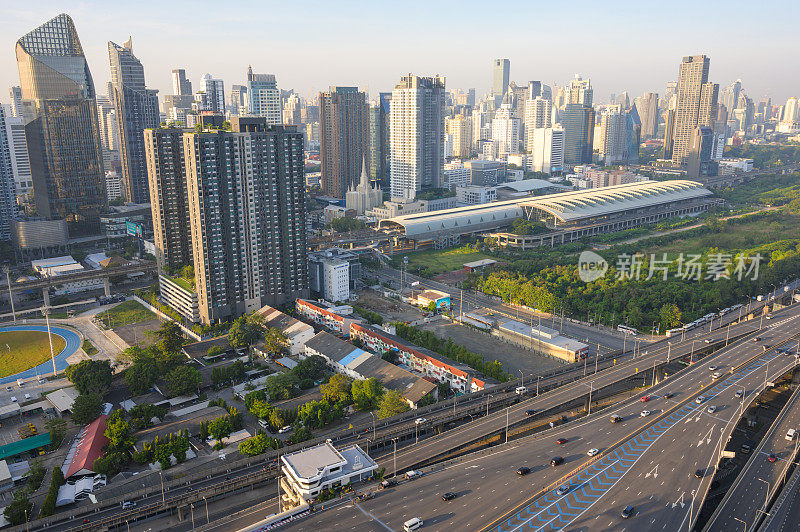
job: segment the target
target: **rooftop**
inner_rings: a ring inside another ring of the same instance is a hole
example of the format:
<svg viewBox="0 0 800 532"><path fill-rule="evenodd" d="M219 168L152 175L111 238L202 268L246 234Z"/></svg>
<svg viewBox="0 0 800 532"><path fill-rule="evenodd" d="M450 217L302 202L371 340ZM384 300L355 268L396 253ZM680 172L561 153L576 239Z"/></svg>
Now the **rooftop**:
<svg viewBox="0 0 800 532"><path fill-rule="evenodd" d="M270 306L264 306L255 313L263 317L263 325L266 327L273 327L281 330L288 340L305 331L313 331L313 327L290 316Z"/></svg>
<svg viewBox="0 0 800 532"><path fill-rule="evenodd" d="M338 465L343 465L346 461L343 455L337 451L331 443L327 442L305 449L281 456L281 460L296 473L299 478L311 478L321 473L325 468L329 468Z"/></svg>
<svg viewBox="0 0 800 532"><path fill-rule="evenodd" d="M51 443L50 431L38 435L16 441L6 445L0 446L0 460L15 456L34 449L48 445Z"/></svg>
<svg viewBox="0 0 800 532"><path fill-rule="evenodd" d="M67 478L78 473L83 472L92 471L94 461L98 458L103 455L103 449L110 440L104 434L106 427L108 415L100 415L97 419L85 427L82 432L76 447L65 476Z"/></svg>

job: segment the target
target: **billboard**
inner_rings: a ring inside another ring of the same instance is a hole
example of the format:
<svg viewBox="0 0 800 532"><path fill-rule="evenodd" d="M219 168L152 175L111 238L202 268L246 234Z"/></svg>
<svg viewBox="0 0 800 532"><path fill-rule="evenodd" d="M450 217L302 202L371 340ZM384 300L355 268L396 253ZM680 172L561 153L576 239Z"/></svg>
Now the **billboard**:
<svg viewBox="0 0 800 532"><path fill-rule="evenodd" d="M142 224L137 223L129 221L126 221L126 234L132 236L139 238L142 238L143 235L142 230Z"/></svg>

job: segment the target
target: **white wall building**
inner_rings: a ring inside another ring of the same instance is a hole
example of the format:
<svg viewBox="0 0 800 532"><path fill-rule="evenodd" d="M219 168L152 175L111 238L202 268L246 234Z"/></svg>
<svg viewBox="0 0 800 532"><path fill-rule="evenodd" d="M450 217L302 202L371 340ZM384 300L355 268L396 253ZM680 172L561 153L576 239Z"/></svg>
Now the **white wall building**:
<svg viewBox="0 0 800 532"><path fill-rule="evenodd" d="M564 164L564 129L557 125L555 127L549 128L541 128L533 129L528 139L528 147L529 155L527 159L528 165L528 170L551 174L555 171L562 171Z"/></svg>
<svg viewBox="0 0 800 532"><path fill-rule="evenodd" d="M64 256L45 259L35 260L31 261L31 267L43 278L53 278L63 275L81 272L86 270L83 266L76 261L70 256ZM54 295L61 295L77 293L86 291L103 289L104 283L102 279L89 279L89 280L70 282L55 286Z"/></svg>
<svg viewBox="0 0 800 532"><path fill-rule="evenodd" d="M116 171L107 171L105 175L106 189L106 197L109 202L122 196L123 192L123 185L121 175L120 177Z"/></svg>
<svg viewBox="0 0 800 532"><path fill-rule="evenodd" d="M346 209L354 209L359 216L366 214L365 212L381 205L383 201L383 194L380 188L376 185L371 185L365 166L365 161L362 160L362 169L359 184L350 188L346 193L345 199L346 201Z"/></svg>
<svg viewBox="0 0 800 532"><path fill-rule="evenodd" d="M510 154L516 154L520 152L520 134L521 122L510 104L502 104L499 110L496 112L494 120L492 120L492 140L495 147L495 156L498 158L503 158Z"/></svg>
<svg viewBox="0 0 800 532"><path fill-rule="evenodd" d="M497 187L486 186L469 185L465 186L460 186L456 187L456 195L458 206L478 205L498 200L497 199Z"/></svg>
<svg viewBox="0 0 800 532"><path fill-rule="evenodd" d="M534 129L545 128L550 128L552 124L552 101L539 97L526 101L524 122L526 143L530 143L530 139Z"/></svg>
<svg viewBox="0 0 800 532"><path fill-rule="evenodd" d="M23 118L16 116L12 117L6 116L5 124L11 159L12 171L14 179L15 190L17 198L23 198L28 196L33 190L32 179Z"/></svg>
<svg viewBox="0 0 800 532"><path fill-rule="evenodd" d="M465 186L470 182L471 176L471 169L465 166L462 161L453 161L444 165L443 176L444 174L443 185L452 190L459 186Z"/></svg>

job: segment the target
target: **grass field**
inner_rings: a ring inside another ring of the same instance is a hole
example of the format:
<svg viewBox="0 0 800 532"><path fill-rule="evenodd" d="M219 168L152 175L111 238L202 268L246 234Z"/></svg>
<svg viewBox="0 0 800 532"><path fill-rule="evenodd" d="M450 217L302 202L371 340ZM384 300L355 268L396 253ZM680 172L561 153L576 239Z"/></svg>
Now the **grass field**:
<svg viewBox="0 0 800 532"><path fill-rule="evenodd" d="M468 247L461 247L461 248L438 250L427 250L398 255L393 258L393 264L398 268L402 262L402 256L408 256L409 260L409 268L412 272L414 268L427 268L429 275L435 275L456 270L462 269L464 263L489 258L490 256L480 252L475 251Z"/></svg>
<svg viewBox="0 0 800 532"><path fill-rule="evenodd" d="M700 253L710 248L714 248L728 252L746 250L785 239L796 239L800 234L800 216L784 212L776 213L767 217L749 220L745 217L730 224L724 232L678 238L662 245L650 246L647 240L640 242L644 247L643 252L647 254L652 253L658 254L667 253L671 255L681 253Z"/></svg>
<svg viewBox="0 0 800 532"><path fill-rule="evenodd" d="M36 331L2 331L0 335L0 378L15 374L36 366L51 359L50 346L47 333ZM65 340L59 336L53 334L53 350L56 355L65 348Z"/></svg>
<svg viewBox="0 0 800 532"><path fill-rule="evenodd" d="M139 302L132 300L128 300L97 316L107 327L114 328L134 323L138 323L158 318L156 315L144 307Z"/></svg>

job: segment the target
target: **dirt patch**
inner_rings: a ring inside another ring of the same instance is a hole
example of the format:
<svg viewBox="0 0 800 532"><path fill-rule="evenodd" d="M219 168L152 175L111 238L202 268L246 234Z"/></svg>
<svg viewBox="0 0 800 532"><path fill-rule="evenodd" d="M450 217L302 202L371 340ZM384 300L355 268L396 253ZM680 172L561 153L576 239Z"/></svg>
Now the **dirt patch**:
<svg viewBox="0 0 800 532"><path fill-rule="evenodd" d="M398 321L407 322L416 320L422 318L423 314L416 308L412 306L394 299L384 297L373 290L366 289L358 292L359 298L355 305L380 314L387 322Z"/></svg>
<svg viewBox="0 0 800 532"><path fill-rule="evenodd" d="M142 322L130 324L111 329L129 345L139 344L145 347L155 344L155 337L153 333L161 327L162 323L159 319L153 319Z"/></svg>
<svg viewBox="0 0 800 532"><path fill-rule="evenodd" d="M449 272L438 275L433 278L436 281L447 284L453 284L460 283L466 280L467 275L466 271L462 269Z"/></svg>
<svg viewBox="0 0 800 532"><path fill-rule="evenodd" d="M557 359L535 354L512 344L507 343L498 338L465 326L454 324L444 319L419 326L423 329L431 331L439 338L452 338L454 342L463 345L468 349L483 356L487 359L500 361L506 374L519 376L519 370L528 373L544 373L563 366L563 362Z"/></svg>

